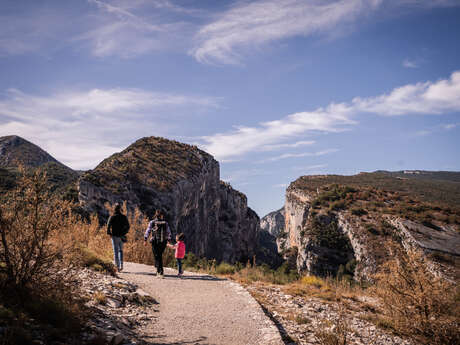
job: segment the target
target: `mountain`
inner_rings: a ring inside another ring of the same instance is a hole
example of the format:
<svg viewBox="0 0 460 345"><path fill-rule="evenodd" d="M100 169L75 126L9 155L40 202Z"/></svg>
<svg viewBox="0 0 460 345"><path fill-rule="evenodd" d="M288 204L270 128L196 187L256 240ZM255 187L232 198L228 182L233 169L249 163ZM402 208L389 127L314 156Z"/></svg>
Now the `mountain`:
<svg viewBox="0 0 460 345"><path fill-rule="evenodd" d="M47 173L48 180L54 191L61 193L68 198L75 198L76 192L75 183L78 178L79 173L61 163L38 146L16 135L0 137L0 190L4 192L15 186L18 173L18 168L21 166L30 171L39 167Z"/></svg>
<svg viewBox="0 0 460 345"><path fill-rule="evenodd" d="M402 179L411 179L432 180L443 181L460 182L460 172L446 171L434 171L414 170L410 170L396 171L394 172L381 170L374 173L380 173L385 174L391 177L394 177Z"/></svg>
<svg viewBox="0 0 460 345"><path fill-rule="evenodd" d="M278 210L271 212L263 217L261 218L260 225L261 231L267 231L271 236L278 237L280 233L284 230L285 217L284 206Z"/></svg>
<svg viewBox="0 0 460 345"><path fill-rule="evenodd" d="M350 176L328 175L304 176L291 183L286 192L285 215L285 232L278 237L280 248L285 251L290 250L295 257L299 272L323 275L349 275L358 280L371 280L372 276L391 255L391 245L401 245L405 248L414 247L421 249L432 263L432 269L441 275L460 278L460 206L459 199L460 183L451 180L447 181L444 174L434 174L429 178L413 178L401 179L400 173L376 172ZM439 180L434 176L443 176L444 180Z"/></svg>
<svg viewBox="0 0 460 345"><path fill-rule="evenodd" d="M133 210L138 207L145 215L152 216L155 209L163 209L167 214L174 233L185 232L187 249L199 256L230 262L241 261L245 262L256 254L259 225L259 218L255 212L248 207L246 196L220 180L219 163L210 155L194 146L156 137L146 137L138 140L124 150L107 158L94 169L84 173L79 180L79 202L88 212L97 212L103 220L109 216L104 204L126 201L128 209Z"/></svg>

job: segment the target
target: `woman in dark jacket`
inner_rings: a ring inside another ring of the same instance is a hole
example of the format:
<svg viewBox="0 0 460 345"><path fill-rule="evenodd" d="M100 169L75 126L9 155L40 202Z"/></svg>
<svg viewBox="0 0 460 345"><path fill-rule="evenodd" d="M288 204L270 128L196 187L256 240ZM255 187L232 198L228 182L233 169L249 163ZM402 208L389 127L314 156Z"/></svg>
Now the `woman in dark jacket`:
<svg viewBox="0 0 460 345"><path fill-rule="evenodd" d="M123 269L123 242L122 238L128 233L130 225L128 220L126 216L121 213L121 206L118 202L115 206L114 214L109 218L107 225L107 234L111 236L114 254L114 258L115 264L120 273Z"/></svg>

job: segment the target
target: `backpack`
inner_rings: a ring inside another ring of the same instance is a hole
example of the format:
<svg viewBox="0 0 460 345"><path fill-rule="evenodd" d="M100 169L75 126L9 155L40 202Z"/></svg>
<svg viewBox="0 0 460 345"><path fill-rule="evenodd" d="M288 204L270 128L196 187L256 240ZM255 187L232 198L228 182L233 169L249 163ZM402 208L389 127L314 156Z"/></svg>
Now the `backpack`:
<svg viewBox="0 0 460 345"><path fill-rule="evenodd" d="M167 225L166 221L162 220L159 220L155 221L155 230L153 234L153 237L155 241L159 242L163 242L167 240Z"/></svg>

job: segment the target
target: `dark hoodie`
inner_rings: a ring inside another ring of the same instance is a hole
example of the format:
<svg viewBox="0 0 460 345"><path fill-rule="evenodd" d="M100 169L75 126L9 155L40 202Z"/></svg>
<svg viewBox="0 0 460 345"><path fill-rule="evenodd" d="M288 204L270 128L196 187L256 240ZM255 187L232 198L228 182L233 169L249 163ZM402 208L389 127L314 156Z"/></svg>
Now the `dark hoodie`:
<svg viewBox="0 0 460 345"><path fill-rule="evenodd" d="M107 228L107 234L110 235L114 236L119 237L126 235L128 233L130 225L129 224L127 217L119 212L115 212L115 214L110 217L108 221Z"/></svg>

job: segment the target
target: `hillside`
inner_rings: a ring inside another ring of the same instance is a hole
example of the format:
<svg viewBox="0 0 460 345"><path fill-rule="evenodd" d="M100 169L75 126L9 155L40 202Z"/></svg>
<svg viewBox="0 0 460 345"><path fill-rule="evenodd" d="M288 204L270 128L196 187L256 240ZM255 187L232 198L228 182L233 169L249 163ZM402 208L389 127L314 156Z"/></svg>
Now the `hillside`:
<svg viewBox="0 0 460 345"><path fill-rule="evenodd" d="M391 192L396 192L403 196L410 196L428 202L435 203L439 203L450 206L460 206L460 181L457 181L460 175L458 172L424 172L420 174L413 174L401 172L379 172L368 173L364 172L359 174L350 176L334 175L323 175L301 176L288 187L317 192L316 189L329 184L335 184L348 185L357 187L374 188Z"/></svg>
<svg viewBox="0 0 460 345"><path fill-rule="evenodd" d="M459 193L460 183L433 178L436 174L424 179L414 178L401 179L398 173L378 172L374 173L362 173L352 176L327 175L323 176L304 176L291 183L286 193L286 223L285 232L278 237L284 250L295 248L298 270L322 275L335 274L353 275L359 279L369 279L387 259L391 257L391 243L407 248L414 247L422 249L429 259L435 263L433 267L439 274L459 278L460 236L460 214Z"/></svg>
<svg viewBox="0 0 460 345"><path fill-rule="evenodd" d="M11 189L15 186L18 173L18 169L21 165L28 171L32 171L39 167L46 172L52 191L60 193L66 198L76 200L76 183L79 173L61 163L38 146L16 135L8 136L0 137L0 191L4 192Z"/></svg>
<svg viewBox="0 0 460 345"><path fill-rule="evenodd" d="M123 183L126 180L134 180L140 183L151 186L152 188L164 191L170 190L173 185L179 181L185 179L192 179L199 174L205 161L214 161L211 156L197 147L158 137L141 138L124 150L105 159L94 169L83 174L83 179L94 182L97 185L102 185L106 188L115 193L122 193L131 187Z"/></svg>
<svg viewBox="0 0 460 345"><path fill-rule="evenodd" d="M219 261L223 260L228 262L245 261L253 256L256 252L259 221L257 214L248 207L246 196L220 180L219 163L210 155L194 146L156 137L146 137L138 140L121 152L113 155L102 162L94 169L83 174L79 181L79 202L88 212L96 212L103 221L109 216L105 204L126 201L129 211L139 210L150 218L156 209L161 209L166 213L174 233L184 232L187 239L188 249L200 257L214 258Z"/></svg>

